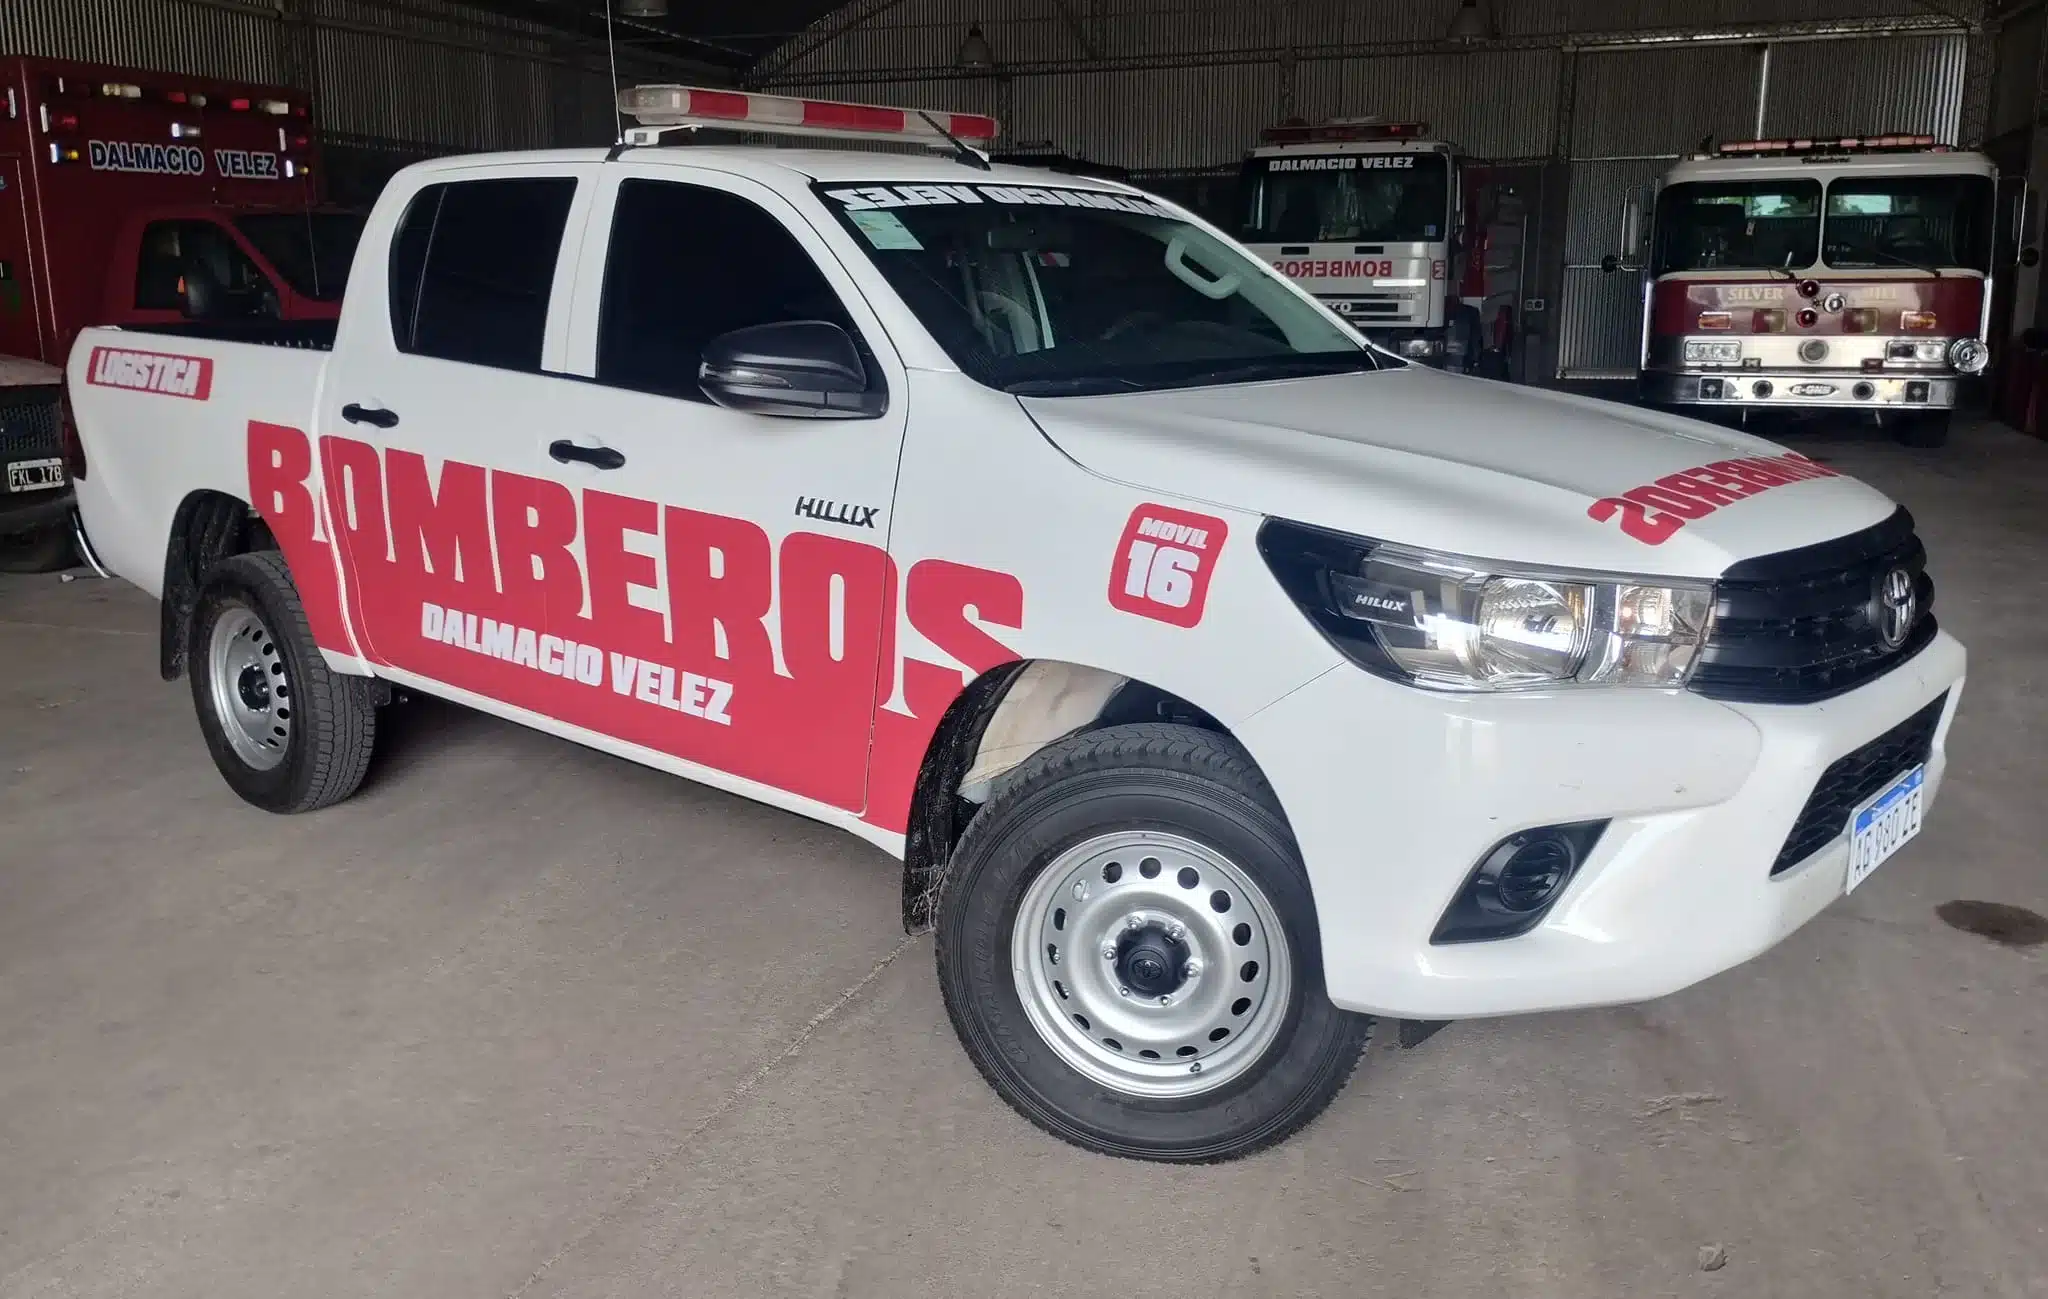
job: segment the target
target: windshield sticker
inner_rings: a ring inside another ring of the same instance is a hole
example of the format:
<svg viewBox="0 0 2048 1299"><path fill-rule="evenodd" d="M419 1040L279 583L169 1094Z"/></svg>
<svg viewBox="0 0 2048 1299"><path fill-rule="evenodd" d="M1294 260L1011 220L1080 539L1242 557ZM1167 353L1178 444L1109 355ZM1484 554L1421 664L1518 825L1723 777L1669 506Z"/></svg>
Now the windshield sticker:
<svg viewBox="0 0 2048 1299"><path fill-rule="evenodd" d="M1229 528L1225 520L1155 504L1140 504L1129 517L1113 561L1107 600L1114 609L1186 628L1197 626L1203 617L1207 591Z"/></svg>
<svg viewBox="0 0 2048 1299"><path fill-rule="evenodd" d="M823 192L850 213L891 208L991 203L1006 206L1076 207L1165 217L1172 215L1159 205L1137 197L1098 191L991 185L933 184L898 184L836 189Z"/></svg>
<svg viewBox="0 0 2048 1299"><path fill-rule="evenodd" d="M849 217L870 245L877 250L902 250L921 251L923 246L895 214L884 210L856 210L849 212Z"/></svg>
<svg viewBox="0 0 2048 1299"><path fill-rule="evenodd" d="M1796 452L1780 456L1724 460L1671 474L1613 497L1602 498L1589 507L1588 516L1600 524L1619 518L1618 526L1627 535L1647 545L1661 545L1690 521L1708 516L1721 507L1777 487L1810 479L1838 477L1839 472Z"/></svg>

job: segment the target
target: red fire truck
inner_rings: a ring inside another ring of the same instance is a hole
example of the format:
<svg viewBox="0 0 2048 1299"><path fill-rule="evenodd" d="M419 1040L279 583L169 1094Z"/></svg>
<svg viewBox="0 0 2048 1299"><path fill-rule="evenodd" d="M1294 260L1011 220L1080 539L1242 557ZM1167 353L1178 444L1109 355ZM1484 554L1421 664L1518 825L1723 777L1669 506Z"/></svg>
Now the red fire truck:
<svg viewBox="0 0 2048 1299"><path fill-rule="evenodd" d="M0 56L0 462L0 537L37 536L24 563L19 540L6 551L17 568L65 553L64 537L46 527L68 517L67 481L83 467L65 463L60 365L79 329L96 324L191 322L196 327L230 330L245 321L330 321L336 317L362 217L322 206L322 178L306 96L287 89L36 58Z"/></svg>
<svg viewBox="0 0 2048 1299"><path fill-rule="evenodd" d="M1481 350L1479 312L1454 292L1462 282L1463 162L1450 144L1430 138L1427 123L1344 117L1314 124L1295 119L1269 128L1244 161L1241 179L1242 219L1236 234L1251 250L1332 308L1376 343L1415 360L1459 370L1470 368Z"/></svg>
<svg viewBox="0 0 2048 1299"><path fill-rule="evenodd" d="M1642 396L1646 402L1740 423L1802 412L1873 417L1909 445L1941 445L1963 385L1986 368L1998 206L1995 168L1982 154L1950 151L1925 135L1736 141L1678 163L1663 180L1649 242L1642 352Z"/></svg>

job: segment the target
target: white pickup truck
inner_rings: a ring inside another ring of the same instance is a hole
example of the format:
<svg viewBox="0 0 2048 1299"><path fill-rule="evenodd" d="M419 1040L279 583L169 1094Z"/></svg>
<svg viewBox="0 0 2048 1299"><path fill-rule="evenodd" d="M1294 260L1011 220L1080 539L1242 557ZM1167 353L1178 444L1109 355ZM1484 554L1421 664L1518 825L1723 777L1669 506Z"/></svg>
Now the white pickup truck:
<svg viewBox="0 0 2048 1299"><path fill-rule="evenodd" d="M644 146L436 160L398 174L367 223L338 327L240 340L197 329L87 331L67 369L85 456L76 489L89 543L110 570L161 598L165 678L188 672L204 740L230 786L259 808L298 813L344 800L363 776L391 687L427 692L847 829L903 857L905 923L933 926L944 999L964 1047L1005 1100L1056 1136L1125 1157L1217 1161L1283 1139L1342 1089L1377 1017L1430 1021L1654 999L1757 955L1846 893L1920 829L1965 673L1964 649L1934 624L1923 550L1906 512L1872 489L1771 443L1674 417L1439 373L1377 351L1300 289L1182 210L1119 184L981 164L989 120L666 87L626 91L624 106L658 127L721 122L936 145L936 152Z"/></svg>

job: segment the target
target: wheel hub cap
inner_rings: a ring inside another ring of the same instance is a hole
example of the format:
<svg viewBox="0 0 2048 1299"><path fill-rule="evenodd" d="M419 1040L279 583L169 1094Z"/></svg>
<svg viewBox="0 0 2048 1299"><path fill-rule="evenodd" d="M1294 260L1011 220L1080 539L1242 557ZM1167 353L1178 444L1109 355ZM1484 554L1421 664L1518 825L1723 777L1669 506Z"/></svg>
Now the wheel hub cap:
<svg viewBox="0 0 2048 1299"><path fill-rule="evenodd" d="M1040 1036L1071 1068L1124 1094L1160 1098L1192 1096L1221 1087L1259 1061L1280 1031L1291 999L1292 966L1286 935L1271 901L1242 868L1203 844L1154 830L1097 836L1068 849L1049 863L1024 893L1012 931L1013 974L1019 999Z"/></svg>
<svg viewBox="0 0 2048 1299"><path fill-rule="evenodd" d="M291 688L280 646L257 614L247 607L236 606L225 609L214 624L207 651L207 673L214 713L229 747L245 763L258 770L272 770L284 760L292 732Z"/></svg>

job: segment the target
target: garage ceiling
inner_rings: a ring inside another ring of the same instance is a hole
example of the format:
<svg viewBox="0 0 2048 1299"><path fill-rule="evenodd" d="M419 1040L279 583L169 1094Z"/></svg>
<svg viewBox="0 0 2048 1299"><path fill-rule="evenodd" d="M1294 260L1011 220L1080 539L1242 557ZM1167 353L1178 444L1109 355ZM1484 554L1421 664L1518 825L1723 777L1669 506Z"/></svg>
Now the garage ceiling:
<svg viewBox="0 0 2048 1299"><path fill-rule="evenodd" d="M839 7L841 0L750 0L746 3L716 4L700 0L669 0L667 16L659 18L615 18L615 37L621 48L685 58L740 73L817 19ZM604 0L464 0L470 7L542 24L601 41L605 35ZM619 0L613 0L614 15L623 7Z"/></svg>

